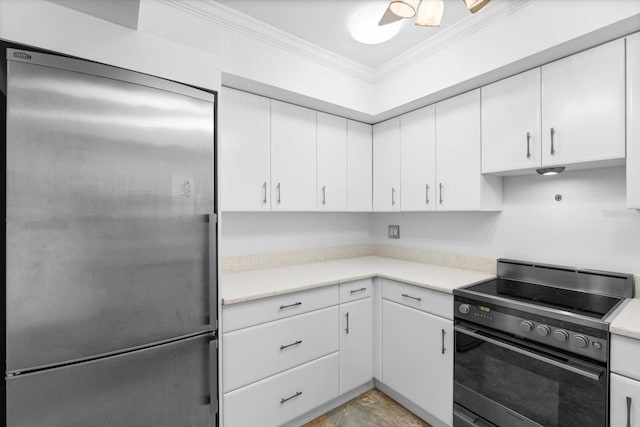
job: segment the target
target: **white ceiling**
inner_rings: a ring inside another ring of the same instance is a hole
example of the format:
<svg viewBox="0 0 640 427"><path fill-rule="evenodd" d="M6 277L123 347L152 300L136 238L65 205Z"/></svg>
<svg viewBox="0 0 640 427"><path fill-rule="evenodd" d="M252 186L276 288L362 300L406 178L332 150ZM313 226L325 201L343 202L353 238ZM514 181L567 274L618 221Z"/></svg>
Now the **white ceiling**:
<svg viewBox="0 0 640 427"><path fill-rule="evenodd" d="M466 18L471 19L476 18L492 6L491 3L475 15L471 15L466 9L463 0L445 0L445 7L441 27L437 28L415 26L412 19L405 19L398 35L386 42L376 45L364 45L351 38L348 25L350 19L363 8L380 6L380 18L388 4L388 0L215 0L225 6L236 10L309 42L366 66L374 69L400 54L433 36L443 29L447 29Z"/></svg>

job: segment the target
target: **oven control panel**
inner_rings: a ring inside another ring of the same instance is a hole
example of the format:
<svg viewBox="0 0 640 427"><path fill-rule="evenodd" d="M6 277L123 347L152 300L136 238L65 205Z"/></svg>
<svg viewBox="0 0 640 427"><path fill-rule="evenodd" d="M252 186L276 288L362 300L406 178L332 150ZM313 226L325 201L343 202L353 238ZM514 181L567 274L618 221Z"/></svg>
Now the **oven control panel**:
<svg viewBox="0 0 640 427"><path fill-rule="evenodd" d="M608 334L602 331L598 331L569 324L553 319L503 308L499 306L479 303L475 301L463 301L455 300L454 316L458 318L537 342L604 362L608 359Z"/></svg>

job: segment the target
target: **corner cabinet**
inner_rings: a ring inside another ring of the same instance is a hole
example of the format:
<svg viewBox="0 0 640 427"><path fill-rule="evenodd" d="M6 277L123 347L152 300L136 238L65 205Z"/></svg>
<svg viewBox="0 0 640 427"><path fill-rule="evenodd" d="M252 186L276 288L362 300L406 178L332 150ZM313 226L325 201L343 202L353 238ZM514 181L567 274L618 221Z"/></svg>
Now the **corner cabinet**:
<svg viewBox="0 0 640 427"><path fill-rule="evenodd" d="M502 203L502 178L493 176L486 176L481 174L481 136L480 89L477 89L435 104L436 124L436 143L437 197L436 204L438 210L500 210Z"/></svg>
<svg viewBox="0 0 640 427"><path fill-rule="evenodd" d="M287 103L271 100L271 210L276 211L316 211L316 111Z"/></svg>
<svg viewBox="0 0 640 427"><path fill-rule="evenodd" d="M627 105L626 116L627 127L627 207L631 208L640 209L640 33L636 33L626 38L626 51L627 57L626 62L627 70L626 75Z"/></svg>
<svg viewBox="0 0 640 427"><path fill-rule="evenodd" d="M372 125L367 124L351 120L347 120L347 203L348 211L359 212L371 212L372 210L372 141Z"/></svg>
<svg viewBox="0 0 640 427"><path fill-rule="evenodd" d="M373 210L377 212L400 211L400 119L398 117L379 123L373 126Z"/></svg>
<svg viewBox="0 0 640 427"><path fill-rule="evenodd" d="M317 112L317 198L317 206L319 211L347 211L347 119L340 117L319 112Z"/></svg>
<svg viewBox="0 0 640 427"><path fill-rule="evenodd" d="M223 87L221 91L220 126L221 145L220 143L221 158L225 160L219 163L222 177L221 194L221 203L226 211L269 211L271 207L270 134L270 99L228 88Z"/></svg>

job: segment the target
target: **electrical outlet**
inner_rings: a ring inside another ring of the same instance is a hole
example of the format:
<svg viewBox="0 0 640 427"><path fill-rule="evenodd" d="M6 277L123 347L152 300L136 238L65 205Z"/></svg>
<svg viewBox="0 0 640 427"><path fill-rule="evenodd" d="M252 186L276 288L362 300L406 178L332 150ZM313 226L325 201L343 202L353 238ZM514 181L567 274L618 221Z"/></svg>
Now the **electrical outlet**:
<svg viewBox="0 0 640 427"><path fill-rule="evenodd" d="M393 239L399 239L400 237L400 230L399 225L389 225L388 228L388 238Z"/></svg>

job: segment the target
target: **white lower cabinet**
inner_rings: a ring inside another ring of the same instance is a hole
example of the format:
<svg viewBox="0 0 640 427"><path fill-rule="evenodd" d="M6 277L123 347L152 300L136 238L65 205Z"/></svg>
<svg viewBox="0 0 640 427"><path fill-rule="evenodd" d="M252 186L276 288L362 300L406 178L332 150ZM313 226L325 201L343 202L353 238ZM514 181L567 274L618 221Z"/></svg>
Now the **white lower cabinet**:
<svg viewBox="0 0 640 427"><path fill-rule="evenodd" d="M610 427L640 427L640 382L614 373L612 373L610 379Z"/></svg>
<svg viewBox="0 0 640 427"><path fill-rule="evenodd" d="M452 425L453 392L453 322L391 301L382 300L382 382L445 424Z"/></svg>
<svg viewBox="0 0 640 427"><path fill-rule="evenodd" d="M339 367L339 353L336 352L326 356L290 370L242 388L224 395L224 427L245 427L256 426L273 427L281 425L338 396L339 392L339 383L337 374Z"/></svg>
<svg viewBox="0 0 640 427"><path fill-rule="evenodd" d="M341 328L340 333L340 394L345 393L371 380L373 376L373 312L372 297L351 302L340 305Z"/></svg>

